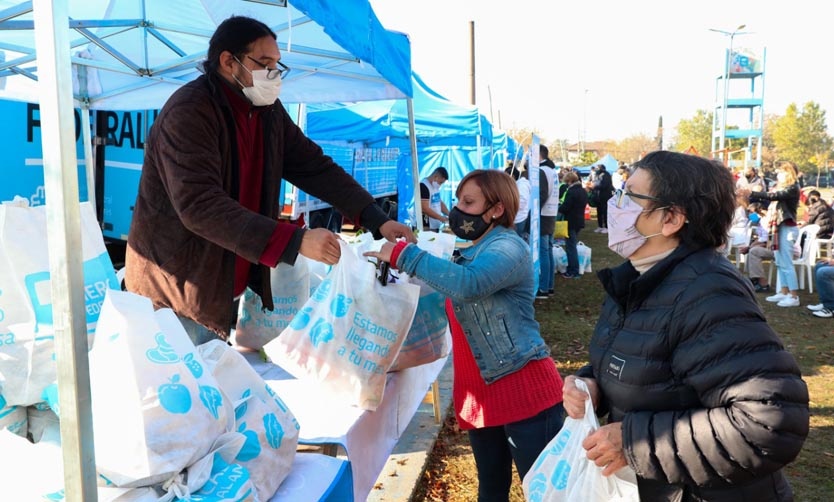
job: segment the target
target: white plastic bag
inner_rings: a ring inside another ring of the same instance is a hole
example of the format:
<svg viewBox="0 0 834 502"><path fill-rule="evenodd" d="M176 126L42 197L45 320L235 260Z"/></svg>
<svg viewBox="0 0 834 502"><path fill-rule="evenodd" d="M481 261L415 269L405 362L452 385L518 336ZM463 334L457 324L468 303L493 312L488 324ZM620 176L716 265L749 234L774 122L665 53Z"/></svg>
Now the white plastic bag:
<svg viewBox="0 0 834 502"><path fill-rule="evenodd" d="M27 312L23 315L19 310L19 306L9 311L15 315L0 322L0 334L3 326L19 322L35 322L35 333L44 325L52 326L52 304L45 206L30 207L17 202L0 204L0 261L5 261L9 274L0 276L0 299L7 295L18 300L22 297ZM104 243L103 236L91 204L86 202L80 204L82 261L84 280L84 293L88 333L93 333L105 293L109 289L120 289L112 263ZM0 305L0 309L12 308L10 303L5 306Z"/></svg>
<svg viewBox="0 0 834 502"><path fill-rule="evenodd" d="M554 245L552 249L553 256L556 267L558 273L565 273L567 270L567 258L566 253L564 249L561 245Z"/></svg>
<svg viewBox="0 0 834 502"><path fill-rule="evenodd" d="M233 348L217 339L198 346L199 351L208 368L217 380L222 391L235 402L235 431L246 435L246 442L234 461L247 469L260 499L265 501L271 499L278 487L290 472L296 453L300 426L286 404L272 391L244 357Z"/></svg>
<svg viewBox="0 0 834 502"><path fill-rule="evenodd" d="M276 337L285 329L308 299L310 294L310 268L305 257L299 255L294 266L282 262L270 271L274 311L264 310L261 298L248 287L239 303L238 318L233 337L235 345L257 350Z"/></svg>
<svg viewBox="0 0 834 502"><path fill-rule="evenodd" d="M448 329L448 320L445 309L446 297L419 279L401 274L407 281L420 287L420 297L413 321L398 355L389 371L397 371L433 362L449 354L451 346L451 339ZM454 250L455 236L450 234L431 232L419 232L417 246L431 254L440 258L450 260Z"/></svg>
<svg viewBox="0 0 834 502"><path fill-rule="evenodd" d="M218 437L231 430L234 425L234 412L231 401L224 395L174 313L169 309L154 311L150 299L132 293L110 290L105 298L97 330L97 340L89 356L95 454L98 471L118 487L144 486L164 482L207 455Z"/></svg>
<svg viewBox="0 0 834 502"><path fill-rule="evenodd" d="M340 241L341 258L285 331L264 347L266 354L277 364L297 378L308 378L318 381L333 398L348 404L375 411L383 396L387 372L397 355L413 320L421 289L414 284L395 283L384 286L377 280L375 265L363 257L357 256L347 243Z"/></svg>
<svg viewBox="0 0 834 502"><path fill-rule="evenodd" d="M592 249L580 241L577 244L577 250L579 266L579 274L592 273L591 259L592 255Z"/></svg>
<svg viewBox="0 0 834 502"><path fill-rule="evenodd" d="M593 409L592 401L590 397L585 402L585 416L581 419L566 418L562 429L548 444L540 454L533 466L524 477L523 486L525 497L528 502L640 502L635 472L628 466L622 468L608 478L602 475L603 468L596 466L593 461L588 459L582 443L589 434L599 428L599 423ZM589 393L588 388L584 381L576 379L577 388Z"/></svg>

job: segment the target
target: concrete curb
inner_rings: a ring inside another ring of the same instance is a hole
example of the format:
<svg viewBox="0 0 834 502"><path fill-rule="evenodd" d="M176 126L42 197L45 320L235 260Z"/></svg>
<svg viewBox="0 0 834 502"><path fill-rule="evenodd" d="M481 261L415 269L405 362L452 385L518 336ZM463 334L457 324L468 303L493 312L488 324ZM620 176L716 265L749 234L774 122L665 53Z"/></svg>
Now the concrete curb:
<svg viewBox="0 0 834 502"><path fill-rule="evenodd" d="M422 403L396 445L378 478L375 487L368 496L368 502L402 502L411 500L415 488L420 482L429 455L435 443L450 408L452 400L452 387L453 369L452 371L451 355L438 376L440 396L440 423L435 422L432 403L426 402Z"/></svg>

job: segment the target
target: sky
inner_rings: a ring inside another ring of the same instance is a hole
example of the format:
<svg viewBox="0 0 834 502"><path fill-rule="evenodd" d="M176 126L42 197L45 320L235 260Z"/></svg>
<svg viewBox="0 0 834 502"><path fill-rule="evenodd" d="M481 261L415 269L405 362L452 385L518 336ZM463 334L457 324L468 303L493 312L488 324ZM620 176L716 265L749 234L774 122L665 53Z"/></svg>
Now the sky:
<svg viewBox="0 0 834 502"><path fill-rule="evenodd" d="M413 70L433 89L451 101L466 104L471 102L470 22L474 22L476 101L482 113L504 129L537 128L547 143L562 138L574 143L584 136L586 141L621 140L640 133L655 137L659 117L663 117L665 145L669 143L679 120L692 118L699 109L712 111L717 100L723 100L723 89L717 79L724 72L724 59L731 37L710 30L732 31L746 25L733 39L733 47L765 52L764 113L783 115L790 102L801 106L812 100L826 111L829 125L834 118L834 68L830 60L834 37L829 15L822 13L822 4L808 0L779 1L711 0L670 2L654 0L511 0L370 0L375 13L385 28L409 34ZM733 81L729 97L741 97L745 92ZM727 125L736 124L731 115Z"/></svg>

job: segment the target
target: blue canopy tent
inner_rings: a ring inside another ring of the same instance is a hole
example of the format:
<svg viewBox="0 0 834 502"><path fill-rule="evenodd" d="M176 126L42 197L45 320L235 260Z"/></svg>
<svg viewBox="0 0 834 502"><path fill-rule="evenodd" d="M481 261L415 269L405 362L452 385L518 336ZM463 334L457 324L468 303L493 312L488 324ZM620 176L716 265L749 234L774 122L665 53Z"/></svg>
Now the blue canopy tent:
<svg viewBox="0 0 834 502"><path fill-rule="evenodd" d="M366 99L399 99L411 96L410 45L405 35L384 30L366 0L289 0L165 0L72 0L57 2L46 0L0 0L0 98L41 104L44 165L49 231L50 264L61 411L61 430L64 447L65 487L68 500L96 500L96 476L93 455L86 329L80 247L79 198L73 107L81 107L83 124L89 124L89 110L141 110L161 107L173 91L198 75L197 63L205 58L208 41L217 25L232 14L252 16L265 22L276 32L284 63L293 69L283 88L284 102L356 101ZM92 159L90 127L82 127L86 159Z"/></svg>
<svg viewBox="0 0 834 502"><path fill-rule="evenodd" d="M605 156L592 164L586 166L574 167L578 172L584 176L589 175L592 168L600 164L604 165L606 169L610 174L617 170L619 166L619 162L610 154L606 154Z"/></svg>
<svg viewBox="0 0 834 502"><path fill-rule="evenodd" d="M357 145L365 147L395 147L400 149L398 189L400 204L398 208L400 220L413 222L421 216L414 202L414 188L417 181L410 175L412 140L416 146L420 178L427 176L437 167L444 166L449 170L451 183L444 185L441 195L448 206L457 183L470 170L483 167L503 167L493 154L493 127L474 105L462 105L451 102L429 87L415 72L413 78L413 138L408 117L408 104L401 100L388 100L345 105L341 107L323 106L308 106L306 123L307 134L318 142Z"/></svg>

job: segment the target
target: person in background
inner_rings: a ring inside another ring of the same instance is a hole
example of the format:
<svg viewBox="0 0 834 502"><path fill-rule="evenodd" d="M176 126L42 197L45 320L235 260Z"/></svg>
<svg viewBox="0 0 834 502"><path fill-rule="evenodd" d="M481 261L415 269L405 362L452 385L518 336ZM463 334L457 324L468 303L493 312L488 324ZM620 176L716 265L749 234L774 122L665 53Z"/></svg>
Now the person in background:
<svg viewBox="0 0 834 502"><path fill-rule="evenodd" d="M545 446L562 427L563 415L561 389L562 381L547 345L541 337L533 306L534 278L529 247L512 229L514 216L518 209L518 193L513 179L501 170L475 170L465 175L457 189L457 203L450 213L450 228L459 238L473 242L453 261L437 258L410 243L384 243L379 252L365 252L419 279L448 297L447 308L453 345L452 350L454 372L453 391L455 413L458 425L468 433L478 473L478 501L509 500L513 462L522 480Z"/></svg>
<svg viewBox="0 0 834 502"><path fill-rule="evenodd" d="M622 189L624 186L627 176L628 171L626 166L624 162L620 161L618 167L618 168L612 176L612 185L615 190Z"/></svg>
<svg viewBox="0 0 834 502"><path fill-rule="evenodd" d="M609 476L627 465L635 471L641 501L687 501L724 500L792 501L792 491L782 469L798 456L809 429L808 392L796 361L769 325L749 284L729 261L716 250L727 237L734 207L734 185L731 173L720 163L697 156L656 150L637 162L624 190L618 192L610 202L608 246L627 260L621 265L598 273L607 294L589 348L590 363L565 379L564 404L568 417L583 418L587 394L576 387L577 377L588 383L594 410L601 416L607 415L607 424L587 436L582 443L588 457Z"/></svg>
<svg viewBox="0 0 834 502"><path fill-rule="evenodd" d="M820 303L806 306L815 317L824 318L829 318L834 317L834 259L829 257L818 261L815 266L815 279Z"/></svg>
<svg viewBox="0 0 834 502"><path fill-rule="evenodd" d="M607 214L608 210L607 203L614 191L611 175L607 171L603 164L599 164L594 168L595 174L591 189L595 193L591 196L597 200L597 217L598 227L594 232L604 233L608 233L608 223Z"/></svg>
<svg viewBox="0 0 834 502"><path fill-rule="evenodd" d="M514 219L515 229L519 236L526 241L529 239L529 221L530 209L529 205L530 193L530 186L527 169L520 171L514 166L510 166L505 170L515 180L519 195L519 209Z"/></svg>
<svg viewBox="0 0 834 502"><path fill-rule="evenodd" d="M165 103L147 138L143 166L127 244L125 285L129 291L148 297L156 308L171 307L196 345L216 338L227 339L235 316L234 301L248 287L261 297L265 309L274 309L269 270L280 262L293 264L299 254L332 265L340 259L339 236L324 228L308 229L277 221L280 211L278 192L282 179L334 206L349 219L392 241L398 238L415 239L410 227L389 219L369 193L329 157L294 124L278 98L282 80L290 70L282 64L275 33L260 20L235 15L221 22L210 39L203 75L179 88Z"/></svg>
<svg viewBox="0 0 834 502"><path fill-rule="evenodd" d="M440 192L441 187L448 179L448 170L444 167L438 167L426 178L420 182L421 204L423 216L423 230L438 231L441 225L447 222L449 210L445 204L441 199Z"/></svg>
<svg viewBox="0 0 834 502"><path fill-rule="evenodd" d="M556 271L556 266L552 251L556 217L558 213L559 189L559 180L555 165L549 157L549 151L546 146L539 144L539 151L540 155L539 176L540 215L539 261L540 265L539 288L536 299L545 299L554 294L554 282Z"/></svg>
<svg viewBox="0 0 834 502"><path fill-rule="evenodd" d="M752 191L748 188L738 189L751 199L765 200L770 201L768 208L767 219L770 225L771 243L779 276L778 283L781 287L780 291L765 298L770 302L774 302L781 307L795 307L800 305L798 294L798 281L793 262L793 245L798 237L797 217L800 189L797 179L797 170L794 164L790 162L782 162L777 171L777 183L773 191L766 192L758 191Z"/></svg>
<svg viewBox="0 0 834 502"><path fill-rule="evenodd" d="M565 252L567 260L567 268L562 277L570 279L580 277L577 247L579 233L585 225L584 212L587 202L587 194L577 174L571 171L566 173L563 177L563 183L568 187L563 200L559 207L559 212L568 223L568 236L565 240Z"/></svg>
<svg viewBox="0 0 834 502"><path fill-rule="evenodd" d="M750 225L753 225L755 237L747 248L743 247L739 250L743 254L747 254L747 274L753 284L755 292L760 293L767 293L771 290L768 278L765 273L763 263L766 260L774 260L774 254L768 244L769 240L768 233L768 226L765 218L766 214L760 203L752 203L748 207Z"/></svg>
<svg viewBox="0 0 834 502"><path fill-rule="evenodd" d="M817 234L818 239L830 239L834 233L834 209L825 201L821 197L819 190L812 190L807 193L806 205L807 207L804 220L800 221L800 225L811 224L817 224L820 228Z"/></svg>

